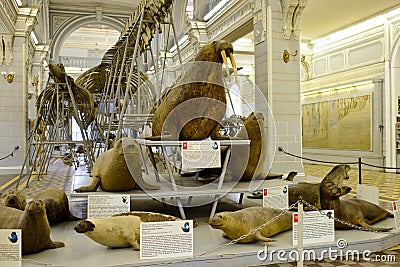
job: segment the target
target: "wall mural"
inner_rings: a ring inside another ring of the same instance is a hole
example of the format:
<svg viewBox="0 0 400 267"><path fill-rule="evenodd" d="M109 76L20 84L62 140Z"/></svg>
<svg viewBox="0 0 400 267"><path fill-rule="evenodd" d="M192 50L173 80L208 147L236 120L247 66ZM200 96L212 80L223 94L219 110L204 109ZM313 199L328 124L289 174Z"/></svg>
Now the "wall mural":
<svg viewBox="0 0 400 267"><path fill-rule="evenodd" d="M303 139L302 143L304 148L329 148L338 149L361 150L371 150L371 95L364 95L355 97L339 99L328 101L306 104L302 105L302 111L303 115L302 120Z"/></svg>

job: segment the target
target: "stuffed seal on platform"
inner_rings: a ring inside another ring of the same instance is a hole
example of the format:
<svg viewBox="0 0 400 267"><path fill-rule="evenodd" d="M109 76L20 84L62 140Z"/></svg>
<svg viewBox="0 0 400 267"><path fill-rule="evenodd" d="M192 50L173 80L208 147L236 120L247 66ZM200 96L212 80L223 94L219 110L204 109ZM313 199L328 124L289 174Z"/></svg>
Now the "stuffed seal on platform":
<svg viewBox="0 0 400 267"><path fill-rule="evenodd" d="M82 233L94 241L102 245L115 248L122 247L132 247L137 250L140 250L140 223L145 222L150 222L173 221L181 220L180 218L173 216L159 213L149 212L127 212L100 219L89 219L83 220L73 229L78 233Z"/></svg>

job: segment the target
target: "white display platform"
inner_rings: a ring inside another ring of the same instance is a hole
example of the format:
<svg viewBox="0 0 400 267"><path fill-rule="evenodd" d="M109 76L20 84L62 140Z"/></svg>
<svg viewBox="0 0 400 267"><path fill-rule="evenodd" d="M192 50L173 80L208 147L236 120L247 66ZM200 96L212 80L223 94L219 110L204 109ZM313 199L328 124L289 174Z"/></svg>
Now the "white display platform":
<svg viewBox="0 0 400 267"><path fill-rule="evenodd" d="M23 266L38 266L37 262L60 266L83 266L87 267L110 266L210 266L255 266L287 262L278 260L276 253L273 260L260 261L257 256L258 250L264 250L266 243L238 244L233 244L205 255L201 255L230 241L222 237L222 231L210 227L207 223L207 218L203 217L196 220L199 225L194 231L194 257L146 261L139 261L139 252L130 248L114 249L103 246L93 241L84 235L76 233L73 229L78 222L67 222L52 227L51 234L52 240L62 241L67 246L57 249L47 250L40 253L24 256ZM348 243L347 250L360 250L381 251L400 243L400 233L396 231L385 233L376 233L357 230L341 230L336 232L335 240L342 238L346 239ZM288 231L274 236L279 241L268 244L268 250L285 250L288 256L294 249L292 242L292 232ZM304 249L313 250L320 256L322 250L337 249L336 242L303 247ZM386 219L374 225L385 227L393 226L394 219Z"/></svg>
<svg viewBox="0 0 400 267"><path fill-rule="evenodd" d="M211 189L208 187L204 187L205 184L196 180L192 177L182 177L176 174L174 175L176 184L178 186L178 190L174 191L168 181L163 181L157 182L154 175L148 174L150 175L143 174L145 181L149 183L161 186L161 189L157 190L149 190L145 191L141 190L133 190L121 192L106 192L99 189L95 192L86 192L78 193L74 191L78 187L91 184L92 179L90 176L84 175L74 175L71 186L70 197L72 201L86 200L88 195L121 194L129 195L131 199L131 206L134 207L135 203L135 199L156 199L165 203L178 206L176 202L176 197L179 197L184 208L202 205L202 203L209 203L213 202L216 195L222 197L229 193L246 193L253 192L256 187L258 192L259 191L266 187L271 187L292 184L288 181L279 179L263 180L256 180L255 182L223 183L221 189L217 189L217 184L215 184L215 189ZM214 216L211 209L210 217ZM203 198L210 198L209 202Z"/></svg>

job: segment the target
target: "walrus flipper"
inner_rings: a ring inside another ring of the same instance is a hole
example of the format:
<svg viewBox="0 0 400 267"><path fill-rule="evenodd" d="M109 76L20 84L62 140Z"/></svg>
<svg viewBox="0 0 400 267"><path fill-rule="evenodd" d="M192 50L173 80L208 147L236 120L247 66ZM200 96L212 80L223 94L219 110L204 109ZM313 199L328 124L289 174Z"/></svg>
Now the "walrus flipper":
<svg viewBox="0 0 400 267"><path fill-rule="evenodd" d="M48 245L48 249L54 249L62 247L65 247L65 244L63 242L57 241L50 241Z"/></svg>
<svg viewBox="0 0 400 267"><path fill-rule="evenodd" d="M263 242L273 242L277 241L277 240L266 237L262 235L260 231L257 231L255 234L257 240Z"/></svg>
<svg viewBox="0 0 400 267"><path fill-rule="evenodd" d="M83 186L76 189L74 190L79 193L80 192L95 192L100 185L101 179L100 181L100 177L96 176L93 176L91 184L87 186Z"/></svg>

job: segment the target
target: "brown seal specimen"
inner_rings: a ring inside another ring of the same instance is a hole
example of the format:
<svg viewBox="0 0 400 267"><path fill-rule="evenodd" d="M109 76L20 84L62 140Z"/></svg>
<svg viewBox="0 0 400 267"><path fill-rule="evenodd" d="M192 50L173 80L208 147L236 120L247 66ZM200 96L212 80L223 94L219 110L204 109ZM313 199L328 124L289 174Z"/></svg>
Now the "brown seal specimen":
<svg viewBox="0 0 400 267"><path fill-rule="evenodd" d="M6 206L14 208L21 210L24 210L27 203L26 198L22 190L18 189L10 189L0 197L0 205Z"/></svg>
<svg viewBox="0 0 400 267"><path fill-rule="evenodd" d="M177 84L166 92L161 100L159 105L155 110L152 125L152 137L147 138L151 140L157 140L164 138L184 140L201 140L211 136L214 139L229 139L226 136L219 134L220 123L224 116L226 111L226 92L223 84L222 69L222 63L227 64L226 56L229 56L234 70L236 71L236 64L233 57L233 49L232 44L224 40L219 40L205 45L200 49L193 62L187 64L181 78L177 82Z"/></svg>
<svg viewBox="0 0 400 267"><path fill-rule="evenodd" d="M209 221L209 225L213 228L222 230L224 232L223 236L228 238L234 240L246 234L275 217L282 213L282 210L273 208L259 207L252 207L232 212L223 212L215 214ZM251 235L243 239L238 241L238 243L250 243L259 241L266 242L272 242L277 240L268 238L282 232L286 231L292 228L292 215L290 212L286 212L276 220L262 228L262 229Z"/></svg>
<svg viewBox="0 0 400 267"><path fill-rule="evenodd" d="M320 187L321 183L313 183L301 182L294 186L289 188L289 205L293 204L301 198L310 204L319 209L321 209L320 194ZM348 186L343 186L343 181L349 179L348 173L351 169L349 165L344 164L340 164L333 167L331 171L322 179L322 180L335 182L342 189L340 196L344 195L350 192L352 188ZM308 207L304 209L309 209Z"/></svg>
<svg viewBox="0 0 400 267"><path fill-rule="evenodd" d="M358 199L339 199L342 194L342 189L338 183L340 180L339 174L336 177L332 176L324 178L320 186L320 196L321 208L325 210L334 210L334 217L353 225L360 226L367 229L377 231L388 231L393 228L384 228L370 225L387 217L393 217L393 214L382 208L374 204L364 200ZM335 220L335 229L352 229L352 227L341 223Z"/></svg>
<svg viewBox="0 0 400 267"><path fill-rule="evenodd" d="M102 245L110 247L128 247L132 246L135 250L140 250L140 223L145 222L150 222L173 221L182 220L179 218L174 216L150 212L129 212L113 215L114 216L98 219L89 219L83 220L73 229L78 233L82 233L94 241Z"/></svg>
<svg viewBox="0 0 400 267"><path fill-rule="evenodd" d="M4 206L0 206L0 228L7 229L21 229L22 233L22 253L25 254L37 253L47 249L52 249L62 247L64 247L64 243L56 241L52 241L50 237L50 226L47 219L45 206L43 201L39 200L33 200L27 204L24 211Z"/></svg>
<svg viewBox="0 0 400 267"><path fill-rule="evenodd" d="M70 214L69 205L67 196L64 191L54 188L48 188L39 192L33 199L42 200L45 204L46 212L49 224L51 225L62 222L76 220L80 219Z"/></svg>
<svg viewBox="0 0 400 267"><path fill-rule="evenodd" d="M238 146L232 147L231 157L228 164L224 180L225 182L234 181L250 181L253 179L270 179L281 178L282 175L267 174L264 170L266 159L267 150L266 141L266 136L264 128L264 115L259 112L251 112L243 122L243 126L234 138L237 139L241 139L250 140L250 143L249 147L245 146ZM211 172L216 173L214 170L205 169L207 170L200 172L200 177ZM225 158L226 152L221 150L222 158ZM217 175L220 175L221 171L219 167Z"/></svg>
<svg viewBox="0 0 400 267"><path fill-rule="evenodd" d="M133 190L137 184L142 189L159 189L159 186L149 184L144 181L142 174L138 144L135 140L131 139L132 140L125 139L128 145L124 147L123 144L123 139L118 139L112 148L102 153L96 160L93 167L91 184L87 186L83 186L74 190L77 192L95 192L100 185L101 190L116 192ZM125 159L125 158L125 154L129 154L129 167Z"/></svg>
<svg viewBox="0 0 400 267"><path fill-rule="evenodd" d="M242 146L236 148L232 148L232 153L226 173L225 181L239 180L242 181L249 181L253 179L265 179L268 175L264 171L267 150L266 145L266 136L264 128L264 115L259 112L251 112L243 122L243 126L235 137L238 139L246 139L250 140L250 147Z"/></svg>
<svg viewBox="0 0 400 267"><path fill-rule="evenodd" d="M298 184L289 187L289 205L296 203L300 198L317 208L321 210L320 197L320 183L299 182ZM327 179L334 179L337 184L341 186L341 196L346 194L350 192L352 188L348 186L343 186L343 180L349 180L348 172L350 169L350 165L337 165L324 177ZM253 193L253 196L247 196L250 198L257 198L262 199L263 197L262 193L256 192L258 193ZM287 180L293 179L297 172L289 172ZM308 210L311 208L308 208L306 205L303 209Z"/></svg>

